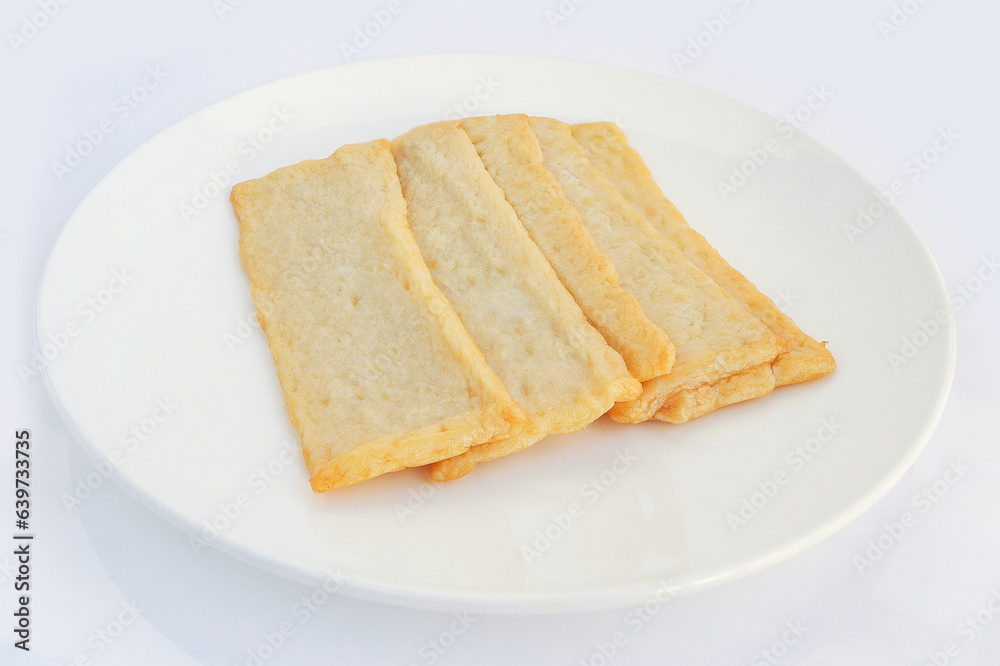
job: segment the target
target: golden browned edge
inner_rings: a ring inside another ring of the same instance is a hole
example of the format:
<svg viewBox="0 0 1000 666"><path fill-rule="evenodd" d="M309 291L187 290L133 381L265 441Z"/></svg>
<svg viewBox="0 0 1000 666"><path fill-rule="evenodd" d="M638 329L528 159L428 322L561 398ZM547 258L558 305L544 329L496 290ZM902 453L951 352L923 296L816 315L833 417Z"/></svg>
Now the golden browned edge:
<svg viewBox="0 0 1000 666"><path fill-rule="evenodd" d="M543 252L563 284L574 297L591 323L623 358L631 375L641 381L669 373L675 359L675 348L664 331L649 320L634 297L622 287L615 267L601 251L552 174L545 168L542 151L524 113L462 119L458 124L472 138L474 134L500 135L503 142L516 145L519 152L519 173L501 184L484 159L484 166L498 184L530 236ZM549 223L528 224L526 213L518 208L527 205L544 206L553 221ZM516 188L521 196L512 201L512 193L507 188ZM473 139L481 158L483 153ZM588 293L588 286L597 292Z"/></svg>
<svg viewBox="0 0 1000 666"><path fill-rule="evenodd" d="M390 435L362 444L346 453L326 460L316 459L304 447L303 452L311 472L310 482L315 493L342 487L391 471L428 464L466 451L473 445L492 438L509 434L524 426L526 417L487 363L444 296L434 283L405 220L382 214L380 222L393 243L392 247L408 281L426 300L432 315L441 327L446 342L460 360L470 387L478 384L483 394L484 404L479 410L447 420L443 423L400 435ZM244 244L244 222L240 215L246 200L254 195L255 190L290 170L321 170L326 160L307 160L294 165L285 167L259 179L245 181L234 186L230 199L240 225L240 255L251 281L251 290L256 302L259 285L255 280L254 261ZM296 416L294 380L287 371L282 347L268 334L268 340L293 426L301 432ZM389 142L380 140L366 144L350 144L339 149L327 160L332 160L340 151L370 149L382 152L389 157L387 166L398 185ZM264 332L268 333L267 317L258 308L258 320Z"/></svg>
<svg viewBox="0 0 1000 666"><path fill-rule="evenodd" d="M543 423L534 422L529 419L523 429L506 436L499 436L487 442L475 445L467 451L447 459L436 462L429 467L433 480L444 481L456 479L468 473L480 462L485 462L522 450L544 438L547 434L573 432L581 429L604 414L619 400L629 400L641 393L641 384L631 376L624 376L607 384L599 395L590 396L585 405L581 405L571 414L554 421L550 419ZM415 128L393 140L391 144L395 151L405 142L416 142L432 140L434 131L461 131L475 153L473 142L456 121L441 121ZM556 290L566 290L542 251L538 250L532 263L527 268L548 281ZM510 219L518 228L525 242L538 249L512 209ZM503 193L486 170L480 159L478 163L485 177L498 191L502 199ZM615 350L609 348L608 353L620 356ZM571 294L566 295L577 306Z"/></svg>
<svg viewBox="0 0 1000 666"><path fill-rule="evenodd" d="M713 383L696 388L683 390L671 397L656 413L655 418L665 422L680 424L725 406L763 396L771 392L776 385L770 363L764 363L744 372L738 373Z"/></svg>
<svg viewBox="0 0 1000 666"><path fill-rule="evenodd" d="M777 386L796 383L825 376L834 370L836 362L825 346L806 334L768 298L763 294L744 276L730 265L702 235L693 229L656 183L641 157L628 143L624 133L610 121L572 125L573 135L584 147L592 161L615 185L627 200L654 225L666 240L682 251L688 259L711 277L723 290L787 342L789 349L778 355L771 365Z"/></svg>
<svg viewBox="0 0 1000 666"><path fill-rule="evenodd" d="M451 458L434 463L430 467L431 477L437 481L447 481L457 479L471 472L479 462L485 462L499 458L524 449L536 443L549 434L560 434L576 432L606 413L620 400L628 400L638 396L640 389L637 381L629 378L622 378L609 384L601 397L593 399L594 407L586 417L585 422L577 422L561 428L552 429L532 427L531 423L522 431L510 436L499 438L486 443L474 445L467 451Z"/></svg>
<svg viewBox="0 0 1000 666"><path fill-rule="evenodd" d="M608 415L615 421L623 423L640 423L656 416L657 412L675 396L688 391L705 389L709 391L716 383L722 383L731 389L740 382L753 376L745 374L760 366L760 361L769 366L779 348L772 339L766 339L720 354L711 353L683 364L667 375L644 382L642 394L632 401L615 403ZM719 366L711 366L713 360L718 361L723 369L720 373L705 373L702 368L710 367L717 371ZM747 358L758 359L758 363L747 369L745 362ZM704 391L701 395L711 395Z"/></svg>
<svg viewBox="0 0 1000 666"><path fill-rule="evenodd" d="M430 474L432 479L439 482L444 482L458 479L472 471L479 462L487 462L527 448L550 434L546 428L533 427L530 423L526 429L509 437L474 446L462 454L446 459L441 460L429 466Z"/></svg>
<svg viewBox="0 0 1000 666"><path fill-rule="evenodd" d="M680 391L706 385L745 371L761 363L773 360L778 353L787 349L787 342L750 314L751 319L757 323L761 331L767 334L762 340L722 352L712 352L674 365L670 372L643 382L643 390L639 397L630 401L620 401L608 412L612 419L625 423L638 423L654 418L656 412L672 396ZM624 199L624 195L616 189L616 185L587 154L584 146L572 136L572 140L592 163L598 178L606 181L606 186ZM572 135L572 127L552 118L529 118L529 122L555 123L565 128ZM625 199L623 203L641 224L649 224L648 220ZM724 297L731 302L734 308L746 313L744 308L720 287ZM712 280L698 266L690 262L695 272L708 282ZM680 261L690 261L680 251L674 248ZM649 229L652 234L662 236L651 223Z"/></svg>
<svg viewBox="0 0 1000 666"><path fill-rule="evenodd" d="M494 403L475 414L465 415L403 435L391 435L371 441L316 467L310 480L313 490L319 492L339 488L389 472L409 467L419 467L460 455L469 450L471 444L520 426L514 410L501 407Z"/></svg>

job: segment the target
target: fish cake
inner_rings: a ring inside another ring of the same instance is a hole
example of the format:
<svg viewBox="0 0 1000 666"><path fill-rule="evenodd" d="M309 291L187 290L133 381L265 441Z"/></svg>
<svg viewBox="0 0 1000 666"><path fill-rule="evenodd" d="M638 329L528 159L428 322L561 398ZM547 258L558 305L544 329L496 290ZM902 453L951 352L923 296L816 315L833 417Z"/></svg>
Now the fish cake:
<svg viewBox="0 0 1000 666"><path fill-rule="evenodd" d="M822 377L832 372L836 366L834 358L824 345L806 334L783 312L742 274L731 266L705 238L690 226L684 217L663 193L639 154L628 144L626 136L613 122L574 124L572 133L596 167L608 178L630 204L648 220L666 240L682 252L692 262L712 278L721 288L786 342L788 349L779 354L771 364L776 386L786 385Z"/></svg>
<svg viewBox="0 0 1000 666"><path fill-rule="evenodd" d="M623 360L588 322L580 308L528 234L502 192L486 170L469 136L453 121L419 127L394 140L392 145L411 229L433 277L494 370L529 419L523 432L475 446L468 452L431 466L432 477L440 481L458 478L480 463L526 448L549 433L576 432L606 412L616 402L637 396L642 387L628 372Z"/></svg>
<svg viewBox="0 0 1000 666"><path fill-rule="evenodd" d="M610 346L621 354L631 374L641 381L668 373L674 362L675 350L666 333L649 320L634 297L621 286L617 272L610 261L599 249L553 176L545 169L542 151L524 114L463 119L459 124L470 137L489 174L499 186L532 239L542 251L566 288L572 294L590 322L603 336Z"/></svg>
<svg viewBox="0 0 1000 666"><path fill-rule="evenodd" d="M344 146L327 159L305 161L233 187L231 199L240 227L240 254L277 371L291 421L300 433L305 462L316 492L337 488L405 467L421 466L463 453L478 444L519 431L526 421L434 282L406 225L406 211L388 141Z"/></svg>
<svg viewBox="0 0 1000 666"><path fill-rule="evenodd" d="M623 285L637 300L648 317L667 332L676 349L676 359L671 372L643 382L643 392L636 400L619 402L610 412L613 419L623 422L640 422L652 418L671 396L685 389L696 389L770 361L784 348L784 342L730 297L707 275L664 239L646 219L630 206L614 186L589 159L582 146L574 139L570 126L554 119L532 117L529 121L543 151L545 166L560 184L598 246L615 265Z"/></svg>

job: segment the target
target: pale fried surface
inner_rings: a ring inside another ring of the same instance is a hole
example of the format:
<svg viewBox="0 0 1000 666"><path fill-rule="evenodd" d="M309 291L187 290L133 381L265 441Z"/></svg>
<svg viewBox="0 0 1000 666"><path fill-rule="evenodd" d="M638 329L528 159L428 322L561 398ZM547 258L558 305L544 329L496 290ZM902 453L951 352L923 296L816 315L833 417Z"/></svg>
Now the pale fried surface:
<svg viewBox="0 0 1000 666"><path fill-rule="evenodd" d="M603 122L573 125L572 134L584 148L592 162L615 186L629 203L647 219L669 242L682 251L687 258L706 273L735 300L744 306L779 336L788 341L790 349L778 355L772 365L777 385L789 384L825 376L835 369L834 357L818 342L800 330L798 326L739 272L730 266L702 235L691 228L676 207L665 197L637 152L629 146L625 136L614 123Z"/></svg>
<svg viewBox="0 0 1000 666"><path fill-rule="evenodd" d="M431 470L436 479L455 478L473 467L476 462L492 459L528 446L550 432L571 432L582 428L608 410L615 401L637 396L641 385L629 375L623 360L586 320L582 312L518 220L497 184L491 179L468 136L454 121L417 128L393 141L393 151L407 207L409 223L430 271L490 364L529 419L525 435L479 445L457 461L438 464Z"/></svg>
<svg viewBox="0 0 1000 666"><path fill-rule="evenodd" d="M676 348L676 361L670 373L644 382L642 395L638 399L617 404L611 411L612 418L625 422L639 422L651 418L670 396L682 390L701 386L772 360L783 346L782 341L730 297L704 273L667 242L643 216L636 212L592 163L565 123L548 118L531 118L529 122L543 150L546 168L554 175L602 252L608 256L617 269L622 285L635 297L650 320L665 330Z"/></svg>
<svg viewBox="0 0 1000 666"><path fill-rule="evenodd" d="M423 465L467 451L470 446L517 431L524 424L523 414L502 386L436 286L406 225L405 208L388 142L344 146L326 160L303 162L234 186L231 199L240 223L241 258L248 273L260 323L267 335L291 419L300 432L304 456L316 492L343 486L403 467Z"/></svg>
<svg viewBox="0 0 1000 666"><path fill-rule="evenodd" d="M694 389L685 389L670 397L656 413L656 418L662 421L679 424L708 413L722 407L762 396L771 392L775 386L775 382L770 363L764 363L744 372L738 373Z"/></svg>
<svg viewBox="0 0 1000 666"><path fill-rule="evenodd" d="M642 381L667 373L673 364L675 351L665 332L650 321L634 297L624 289L610 260L600 251L554 178L544 167L542 152L525 115L505 115L464 119L459 123L471 139L486 169L500 188L534 242L538 245L563 284L574 297L591 323L604 337L608 344L622 355L631 374Z"/></svg>
<svg viewBox="0 0 1000 666"><path fill-rule="evenodd" d="M490 461L524 449L544 438L549 432L545 419L536 419L523 430L514 435L493 441L485 445L474 446L462 454L430 465L430 473L433 480L441 482L457 479L471 472L475 467L477 463Z"/></svg>

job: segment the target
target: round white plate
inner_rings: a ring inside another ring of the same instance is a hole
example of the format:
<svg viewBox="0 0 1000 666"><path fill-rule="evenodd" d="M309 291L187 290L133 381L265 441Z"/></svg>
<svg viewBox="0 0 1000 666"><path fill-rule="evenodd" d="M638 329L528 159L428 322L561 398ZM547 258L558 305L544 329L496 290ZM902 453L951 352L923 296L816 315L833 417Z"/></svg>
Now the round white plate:
<svg viewBox="0 0 1000 666"><path fill-rule="evenodd" d="M191 531L193 550L214 546L289 576L337 586L346 593L415 606L501 612L541 612L623 605L726 581L786 558L834 532L876 501L911 465L939 419L952 377L956 340L946 291L929 252L899 213L878 203L876 187L831 152L771 117L716 94L649 74L569 61L513 56L430 56L368 62L311 72L257 87L201 110L158 134L119 163L82 202L61 233L40 284L37 307L38 340L52 395L80 437L139 497ZM524 111L572 122L615 119L647 161L665 192L727 259L784 308L805 331L828 344L840 365L833 375L676 426L654 422L626 427L603 419L577 434L554 436L516 455L482 465L462 480L433 486L420 470L407 470L319 496L312 493L237 253L237 226L227 198L231 184L307 158L323 158L345 143L392 137L416 125L452 116ZM734 168L754 173L724 199L718 182L730 182ZM859 224L859 207L871 211Z"/></svg>

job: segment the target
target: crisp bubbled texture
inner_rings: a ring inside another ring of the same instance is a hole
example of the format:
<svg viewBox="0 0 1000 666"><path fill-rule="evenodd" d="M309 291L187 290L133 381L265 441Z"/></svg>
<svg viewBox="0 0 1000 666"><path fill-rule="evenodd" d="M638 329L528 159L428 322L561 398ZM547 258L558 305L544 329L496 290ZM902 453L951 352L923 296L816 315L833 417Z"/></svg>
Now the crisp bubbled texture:
<svg viewBox="0 0 1000 666"><path fill-rule="evenodd" d="M388 144L384 141L343 147L327 160L303 162L236 186L231 197L241 225L241 254L284 392L291 419L301 433L304 456L318 491L403 467L430 463L511 430L518 411L435 287L405 226L405 209ZM507 423L496 410L505 400L509 409Z"/></svg>
<svg viewBox="0 0 1000 666"><path fill-rule="evenodd" d="M622 359L593 328L526 231L482 163L468 135L453 122L420 127L394 140L393 150L408 211L408 221L430 271L495 372L529 419L524 434L476 447L463 464L450 463L447 469L469 471L469 461L480 462L521 449L552 432L569 432L580 429L608 410L615 401L637 395L640 385L629 373ZM455 478L436 469L435 478Z"/></svg>
<svg viewBox="0 0 1000 666"><path fill-rule="evenodd" d="M665 330L676 349L676 360L670 373L644 382L642 395L638 399L617 404L610 414L618 421L635 422L650 419L670 396L681 390L699 387L774 359L783 342L753 316L728 296L719 286L664 239L646 219L630 206L610 181L591 163L582 147L573 137L570 126L554 119L532 117L529 121L543 152L545 165L562 187L587 229L618 271L622 284L637 300L648 317Z"/></svg>
<svg viewBox="0 0 1000 666"><path fill-rule="evenodd" d="M806 334L768 298L763 294L741 273L731 266L703 236L691 227L683 216L663 193L639 154L629 145L623 132L613 123L602 122L572 125L572 134L601 173L609 179L629 203L647 219L667 241L683 252L688 259L706 273L730 296L786 341L788 349L779 354L771 366L777 386L823 377L833 371L836 365L834 358L825 346Z"/></svg>
<svg viewBox="0 0 1000 666"><path fill-rule="evenodd" d="M674 362L675 350L666 333L649 320L634 297L622 287L617 272L610 261L599 249L552 175L545 169L543 154L525 115L502 115L464 119L459 124L473 142L487 171L500 188L523 225L592 324L612 347L621 354L631 374L641 381L667 373Z"/></svg>

